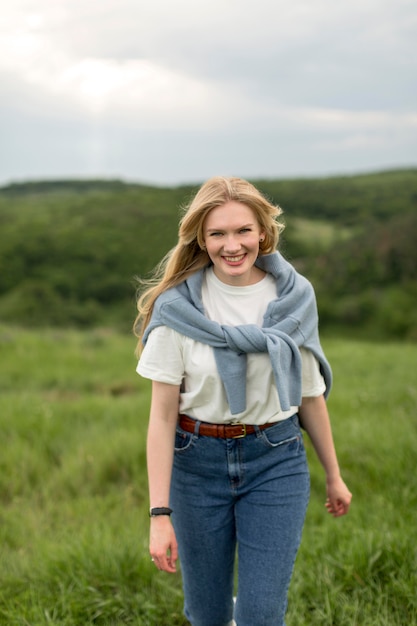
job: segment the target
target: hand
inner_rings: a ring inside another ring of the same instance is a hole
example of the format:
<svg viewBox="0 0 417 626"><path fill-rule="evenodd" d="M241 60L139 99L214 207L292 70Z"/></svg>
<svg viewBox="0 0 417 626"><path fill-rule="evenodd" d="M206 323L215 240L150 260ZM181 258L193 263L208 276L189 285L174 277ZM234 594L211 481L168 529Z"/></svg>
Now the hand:
<svg viewBox="0 0 417 626"><path fill-rule="evenodd" d="M176 573L176 561L178 557L178 548L174 530L169 516L157 516L151 518L150 529L150 544L149 548L152 560L158 569L170 573Z"/></svg>
<svg viewBox="0 0 417 626"><path fill-rule="evenodd" d="M327 499L325 505L329 513L335 517L339 517L347 514L351 503L352 495L340 476L338 478L327 481Z"/></svg>

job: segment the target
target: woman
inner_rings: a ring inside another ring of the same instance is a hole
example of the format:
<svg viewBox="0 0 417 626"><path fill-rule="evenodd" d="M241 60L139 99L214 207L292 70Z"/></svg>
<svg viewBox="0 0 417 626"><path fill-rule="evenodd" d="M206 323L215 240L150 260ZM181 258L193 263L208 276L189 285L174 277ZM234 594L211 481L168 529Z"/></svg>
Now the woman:
<svg viewBox="0 0 417 626"><path fill-rule="evenodd" d="M192 626L276 626L284 624L288 588L300 540L309 496L309 476L300 425L307 431L326 473L327 509L335 518L348 512L351 495L340 475L325 399L331 387L331 370L320 345L315 297L312 287L276 250L282 225L276 221L282 210L268 202L254 186L242 179L216 177L206 182L197 193L180 222L178 243L161 265L154 280L138 301L139 314L134 327L144 347L136 371L153 382L147 445L148 470L151 512L150 533L150 553L157 569L174 573L179 552L185 600L184 613ZM235 563L238 576L237 599L233 602Z"/></svg>

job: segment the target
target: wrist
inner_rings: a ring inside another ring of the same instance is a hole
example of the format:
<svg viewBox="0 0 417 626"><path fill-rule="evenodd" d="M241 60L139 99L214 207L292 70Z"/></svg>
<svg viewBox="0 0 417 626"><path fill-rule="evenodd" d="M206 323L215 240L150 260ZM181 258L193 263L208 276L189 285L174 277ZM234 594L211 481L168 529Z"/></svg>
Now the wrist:
<svg viewBox="0 0 417 626"><path fill-rule="evenodd" d="M172 514L173 510L169 507L151 507L149 513L150 517L168 516L168 517Z"/></svg>
<svg viewBox="0 0 417 626"><path fill-rule="evenodd" d="M341 475L339 470L335 470L337 471L330 472L326 474L326 482L327 484L331 484L341 479Z"/></svg>

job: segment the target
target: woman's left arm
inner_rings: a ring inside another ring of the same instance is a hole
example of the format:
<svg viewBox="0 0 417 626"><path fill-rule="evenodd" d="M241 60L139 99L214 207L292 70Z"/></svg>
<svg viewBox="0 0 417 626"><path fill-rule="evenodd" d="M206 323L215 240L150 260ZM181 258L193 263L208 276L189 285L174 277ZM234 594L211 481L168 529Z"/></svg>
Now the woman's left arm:
<svg viewBox="0 0 417 626"><path fill-rule="evenodd" d="M323 395L316 397L304 397L299 411L300 423L308 434L319 459L326 473L326 485L327 493L326 508L335 518L344 515L348 512L352 495L342 479L339 467L331 429L330 420L325 399Z"/></svg>

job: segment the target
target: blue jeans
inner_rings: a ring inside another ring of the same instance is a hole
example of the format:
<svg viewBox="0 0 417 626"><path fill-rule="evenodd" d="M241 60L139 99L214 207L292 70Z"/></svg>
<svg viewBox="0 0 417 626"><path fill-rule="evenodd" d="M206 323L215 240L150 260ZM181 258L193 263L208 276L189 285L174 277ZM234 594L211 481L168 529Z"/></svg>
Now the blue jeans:
<svg viewBox="0 0 417 626"><path fill-rule="evenodd" d="M308 467L297 415L240 439L221 439L199 435L198 420L193 434L177 428L171 492L172 519L178 541L185 601L184 614L193 626L226 626L234 616L238 626L284 626L288 589L301 536L309 497L310 484ZM236 605L234 610L233 600L236 547L238 583Z"/></svg>

